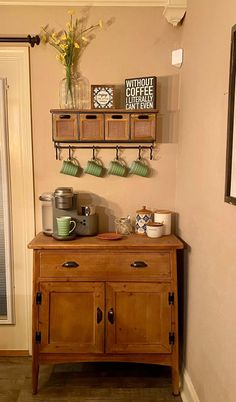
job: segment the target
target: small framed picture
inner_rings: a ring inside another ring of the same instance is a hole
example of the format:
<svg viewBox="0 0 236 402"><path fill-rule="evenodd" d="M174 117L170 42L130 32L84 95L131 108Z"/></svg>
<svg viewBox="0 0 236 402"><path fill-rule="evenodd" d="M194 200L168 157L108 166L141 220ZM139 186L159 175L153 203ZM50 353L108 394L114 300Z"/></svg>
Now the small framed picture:
<svg viewBox="0 0 236 402"><path fill-rule="evenodd" d="M153 76L149 76L147 77L141 77L126 79L125 82L125 104L126 110L152 109L156 109L156 95L157 77Z"/></svg>
<svg viewBox="0 0 236 402"><path fill-rule="evenodd" d="M114 108L114 85L91 85L91 108L94 109L100 108L101 109L110 109Z"/></svg>

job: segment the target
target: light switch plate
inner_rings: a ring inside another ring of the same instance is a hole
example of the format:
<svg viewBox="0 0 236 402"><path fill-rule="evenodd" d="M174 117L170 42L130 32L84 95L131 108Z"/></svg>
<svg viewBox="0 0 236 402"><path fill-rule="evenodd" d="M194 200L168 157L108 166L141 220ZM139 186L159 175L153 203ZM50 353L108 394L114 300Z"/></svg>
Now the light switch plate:
<svg viewBox="0 0 236 402"><path fill-rule="evenodd" d="M183 49L181 48L179 49L175 49L177 50L172 51L172 65L178 68L180 68L183 62Z"/></svg>

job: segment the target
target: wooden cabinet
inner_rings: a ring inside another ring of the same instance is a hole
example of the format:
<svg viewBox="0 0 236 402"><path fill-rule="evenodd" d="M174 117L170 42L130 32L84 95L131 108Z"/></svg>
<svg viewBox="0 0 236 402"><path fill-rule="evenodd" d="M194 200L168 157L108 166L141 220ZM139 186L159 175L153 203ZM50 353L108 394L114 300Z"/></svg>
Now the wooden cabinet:
<svg viewBox="0 0 236 402"><path fill-rule="evenodd" d="M115 242L101 240L95 237L82 237L70 242L60 242L40 233L28 246L34 250L33 299L33 393L37 393L39 365L45 363L92 361L118 361L137 362L168 365L172 367L173 393L179 394L178 320L178 304L176 250L184 246L174 235L153 239L138 235L131 235Z"/></svg>
<svg viewBox="0 0 236 402"><path fill-rule="evenodd" d="M52 127L53 141L58 142L85 142L89 143L93 142L116 142L120 143L125 142L131 143L144 142L151 143L156 140L157 121L156 117L157 113L157 109L133 111L119 110L105 110L99 109L89 110L64 110L52 109Z"/></svg>

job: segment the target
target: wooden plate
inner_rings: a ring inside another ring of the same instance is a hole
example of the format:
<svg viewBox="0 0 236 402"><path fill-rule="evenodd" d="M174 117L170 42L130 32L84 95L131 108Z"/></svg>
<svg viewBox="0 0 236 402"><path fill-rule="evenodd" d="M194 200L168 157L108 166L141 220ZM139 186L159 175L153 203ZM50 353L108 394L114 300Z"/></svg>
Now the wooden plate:
<svg viewBox="0 0 236 402"><path fill-rule="evenodd" d="M114 232L109 232L107 233L102 233L98 235L97 234L97 238L101 239L102 240L117 240L122 239L123 236L120 234L118 234Z"/></svg>

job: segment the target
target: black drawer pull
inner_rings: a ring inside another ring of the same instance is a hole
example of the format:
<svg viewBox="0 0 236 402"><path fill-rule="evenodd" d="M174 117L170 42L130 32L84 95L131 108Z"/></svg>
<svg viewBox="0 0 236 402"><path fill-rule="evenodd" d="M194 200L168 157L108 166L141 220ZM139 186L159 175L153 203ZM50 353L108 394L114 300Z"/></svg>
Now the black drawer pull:
<svg viewBox="0 0 236 402"><path fill-rule="evenodd" d="M71 115L60 115L59 118L62 119L70 119L71 117Z"/></svg>
<svg viewBox="0 0 236 402"><path fill-rule="evenodd" d="M79 264L77 262L73 261L68 261L66 262L62 265L62 266L66 268L75 268L79 266Z"/></svg>
<svg viewBox="0 0 236 402"><path fill-rule="evenodd" d="M103 316L103 312L102 311L98 306L97 311L97 321L98 325L102 320Z"/></svg>
<svg viewBox="0 0 236 402"><path fill-rule="evenodd" d="M138 268L144 268L148 266L144 261L134 261L131 265L131 267Z"/></svg>
<svg viewBox="0 0 236 402"><path fill-rule="evenodd" d="M145 119L145 120L149 119L149 115L140 115L139 114L138 119Z"/></svg>
<svg viewBox="0 0 236 402"><path fill-rule="evenodd" d="M112 115L112 119L123 119L123 116L121 115Z"/></svg>
<svg viewBox="0 0 236 402"><path fill-rule="evenodd" d="M95 115L86 115L86 119L97 119L97 116Z"/></svg>
<svg viewBox="0 0 236 402"><path fill-rule="evenodd" d="M108 312L108 321L112 324L114 324L114 311L112 307Z"/></svg>

